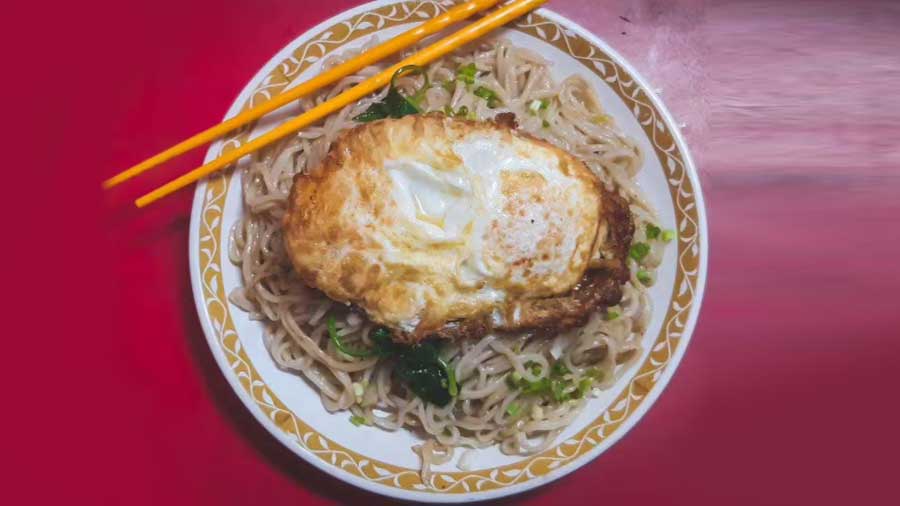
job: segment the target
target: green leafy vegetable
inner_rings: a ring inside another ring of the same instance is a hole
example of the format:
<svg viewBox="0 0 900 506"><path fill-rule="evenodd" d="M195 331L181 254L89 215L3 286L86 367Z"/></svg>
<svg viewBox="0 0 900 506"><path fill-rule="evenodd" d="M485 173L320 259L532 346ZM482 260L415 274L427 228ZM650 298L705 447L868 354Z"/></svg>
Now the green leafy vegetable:
<svg viewBox="0 0 900 506"><path fill-rule="evenodd" d="M669 242L673 240L676 236L676 235L674 230L666 230L662 232L662 240L665 242Z"/></svg>
<svg viewBox="0 0 900 506"><path fill-rule="evenodd" d="M396 89L391 89L382 102L374 103L363 113L353 118L355 121L364 123L387 118L400 118L407 115L420 113L418 108L406 98L401 95Z"/></svg>
<svg viewBox="0 0 900 506"><path fill-rule="evenodd" d="M392 77L389 90L383 101L374 103L363 113L353 118L355 121L364 123L386 118L400 118L404 116L421 112L419 105L424 98L425 92L429 86L428 78L423 67L412 65L408 65L397 70ZM425 84L414 94L408 98L403 96L399 91L396 85L397 79L407 74L420 74L425 76Z"/></svg>
<svg viewBox="0 0 900 506"><path fill-rule="evenodd" d="M639 263L642 260L646 257L650 250L650 246L648 244L640 242L636 242L632 244L629 252L629 256Z"/></svg>
<svg viewBox="0 0 900 506"><path fill-rule="evenodd" d="M647 222L646 227L646 234L647 238L652 240L658 238L660 234L661 230L658 226Z"/></svg>
<svg viewBox="0 0 900 506"><path fill-rule="evenodd" d="M350 423L357 427L363 425L367 425L367 421L364 417L357 415L352 415L350 418Z"/></svg>
<svg viewBox="0 0 900 506"><path fill-rule="evenodd" d="M616 311L612 310L608 310L605 319L608 321L612 321L620 317L620 313Z"/></svg>
<svg viewBox="0 0 900 506"><path fill-rule="evenodd" d="M327 322L328 333L331 340L339 351L344 354L352 357L363 358L370 357L376 354L376 349L372 348L366 350L356 349L349 347L343 343L337 331L335 319L333 316L329 316Z"/></svg>
<svg viewBox="0 0 900 506"><path fill-rule="evenodd" d="M500 99L494 91L488 88L481 86L479 86L474 92L475 95L487 101L489 108L494 108L500 103Z"/></svg>
<svg viewBox="0 0 900 506"><path fill-rule="evenodd" d="M397 352L397 350L403 347L402 345L394 343L391 337L391 331L385 327L380 326L377 327L370 333L369 338L374 344L375 353L379 356L388 356Z"/></svg>
<svg viewBox="0 0 900 506"><path fill-rule="evenodd" d="M469 63L469 64L459 67L457 71L457 79L467 84L473 84L474 82L477 71L477 68L474 63Z"/></svg>
<svg viewBox="0 0 900 506"><path fill-rule="evenodd" d="M449 403L452 397L450 393L450 380L448 371L439 357L436 344L428 341L412 346L406 346L399 356L394 371L403 382L420 398L435 405L444 406Z"/></svg>
<svg viewBox="0 0 900 506"><path fill-rule="evenodd" d="M396 81L405 74L416 75L422 75L424 78L424 83L416 92L407 99L409 103L410 103L416 108L417 112L421 112L421 104L430 85L429 79L424 67L413 65L407 65L397 70L392 77L391 82L391 87L395 89L397 88Z"/></svg>
<svg viewBox="0 0 900 506"><path fill-rule="evenodd" d="M458 387L453 369L439 355L439 344L433 341L427 341L414 345L407 345L395 343L391 340L390 331L382 326L372 332L371 337L381 356L395 356L397 360L394 371L401 380L418 396L427 402L442 406L446 405L452 397L458 395Z"/></svg>
<svg viewBox="0 0 900 506"><path fill-rule="evenodd" d="M334 317L329 317L327 321L329 336L340 352L353 357L363 358L375 356L384 357L397 357L397 362L394 371L403 382L418 396L428 402L442 406L446 405L452 397L458 396L458 386L453 368L439 357L438 343L426 341L416 345L399 344L392 341L390 330L384 327L375 328L368 337L374 342L371 348L364 350L352 348L343 343L338 335Z"/></svg>
<svg viewBox="0 0 900 506"><path fill-rule="evenodd" d="M648 285L652 282L652 278L651 274L647 271L643 270L639 270L636 275L637 279L643 284Z"/></svg>

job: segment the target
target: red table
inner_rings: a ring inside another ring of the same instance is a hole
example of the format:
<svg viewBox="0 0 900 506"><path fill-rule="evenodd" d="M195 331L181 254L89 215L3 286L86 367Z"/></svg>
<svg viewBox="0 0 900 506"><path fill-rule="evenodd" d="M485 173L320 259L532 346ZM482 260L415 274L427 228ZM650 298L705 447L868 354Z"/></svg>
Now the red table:
<svg viewBox="0 0 900 506"><path fill-rule="evenodd" d="M900 353L900 226L900 134L898 2L764 2L552 0L550 6L598 33L626 56L658 89L684 130L701 170L710 212L711 258L705 304L691 347L668 389L635 430L599 459L558 482L512 500L507 504L896 504L900 416L896 359ZM215 366L198 324L189 287L187 247L191 192L182 192L138 213L130 199L201 162L200 150L111 193L100 192L100 179L219 120L240 88L271 55L310 26L358 2L282 0L159 0L140 4L113 1L17 4L7 16L4 103L18 135L7 139L5 206L4 271L13 277L6 290L13 302L4 365L8 393L2 451L13 474L5 473L4 503L229 504L380 504L388 501L356 490L311 468L282 447L250 418ZM40 92L53 95L37 104L31 102Z"/></svg>

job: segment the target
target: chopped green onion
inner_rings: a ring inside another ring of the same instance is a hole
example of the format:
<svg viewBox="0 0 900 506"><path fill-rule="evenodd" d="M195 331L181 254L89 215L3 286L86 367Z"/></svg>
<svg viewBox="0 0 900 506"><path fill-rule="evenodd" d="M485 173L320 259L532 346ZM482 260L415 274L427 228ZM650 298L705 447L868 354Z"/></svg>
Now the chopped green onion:
<svg viewBox="0 0 900 506"><path fill-rule="evenodd" d="M551 368L551 376L558 377L562 377L571 372L565 364L561 360L555 362Z"/></svg>
<svg viewBox="0 0 900 506"><path fill-rule="evenodd" d="M469 64L459 67L457 71L457 79L467 84L473 84L474 82L477 71L477 68L474 63L469 63Z"/></svg>
<svg viewBox="0 0 900 506"><path fill-rule="evenodd" d="M542 378L538 380L533 382L525 382L524 386L522 386L522 392L525 394L541 394L549 392L551 385L551 381L547 378Z"/></svg>
<svg viewBox="0 0 900 506"><path fill-rule="evenodd" d="M352 415L350 418L350 423L357 427L363 425L367 425L367 421L364 417L357 415Z"/></svg>
<svg viewBox="0 0 900 506"><path fill-rule="evenodd" d="M664 242L669 242L675 239L676 235L674 230L666 230L662 232L662 237L661 237Z"/></svg>
<svg viewBox="0 0 900 506"><path fill-rule="evenodd" d="M377 354L375 348L364 350L359 350L348 347L342 342L338 334L335 320L333 316L329 316L327 322L328 333L331 340L339 351L351 357L364 358Z"/></svg>
<svg viewBox="0 0 900 506"><path fill-rule="evenodd" d="M562 402L568 399L569 395L564 391L567 387L567 382L557 380L551 381L551 394L554 400L558 402Z"/></svg>
<svg viewBox="0 0 900 506"><path fill-rule="evenodd" d="M602 381L604 377L604 372L596 367L592 367L585 372L586 376L587 376L595 381Z"/></svg>
<svg viewBox="0 0 900 506"><path fill-rule="evenodd" d="M496 93L492 90L483 86L479 86L474 92L475 95L482 98L488 102L488 107L493 108L497 106L500 102L499 98Z"/></svg>
<svg viewBox="0 0 900 506"><path fill-rule="evenodd" d="M527 368L530 369L533 375L538 376L541 374L542 368L540 364L534 361L528 361L523 365Z"/></svg>
<svg viewBox="0 0 900 506"><path fill-rule="evenodd" d="M454 112L453 108L449 105L445 105L443 109L443 113L447 116L453 116Z"/></svg>
<svg viewBox="0 0 900 506"><path fill-rule="evenodd" d="M652 278L651 274L647 271L643 270L639 270L636 275L637 279L644 285L648 285L652 283Z"/></svg>
<svg viewBox="0 0 900 506"><path fill-rule="evenodd" d="M607 321L611 321L615 320L621 316L620 313L614 310L608 310L605 318Z"/></svg>
<svg viewBox="0 0 900 506"><path fill-rule="evenodd" d="M441 86L447 91L452 93L455 89L455 81L453 80L447 80L443 82L442 82Z"/></svg>
<svg viewBox="0 0 900 506"><path fill-rule="evenodd" d="M536 115L541 108L542 103L541 101L536 99L531 102L530 103L528 107L532 114Z"/></svg>
<svg viewBox="0 0 900 506"><path fill-rule="evenodd" d="M585 374L589 377L596 381L602 381L605 375L605 373L600 369L596 367L592 367L587 370Z"/></svg>
<svg viewBox="0 0 900 506"><path fill-rule="evenodd" d="M469 112L467 106L464 105L457 109L457 110L455 114L456 117L467 117Z"/></svg>
<svg viewBox="0 0 900 506"><path fill-rule="evenodd" d="M577 390L579 397L584 397L590 390L592 388L593 382L590 378L584 378L578 382Z"/></svg>
<svg viewBox="0 0 900 506"><path fill-rule="evenodd" d="M661 229L655 225L647 222L646 227L646 235L648 239L656 239L660 236Z"/></svg>
<svg viewBox="0 0 900 506"><path fill-rule="evenodd" d="M517 389L521 388L523 383L523 378L518 372L514 371L506 377L507 385L512 389Z"/></svg>
<svg viewBox="0 0 900 506"><path fill-rule="evenodd" d="M650 251L650 247L647 243L637 242L630 247L629 256L635 260L639 262L645 258Z"/></svg>
<svg viewBox="0 0 900 506"><path fill-rule="evenodd" d="M448 383L447 388L449 393L451 397L456 397L458 394L458 386L455 375L455 368L450 366L447 362L439 358L438 361L445 370L447 374L448 378Z"/></svg>
<svg viewBox="0 0 900 506"><path fill-rule="evenodd" d="M519 404L515 403L510 403L506 409L506 413L510 416L513 417L517 416L520 412L521 411L521 407Z"/></svg>
<svg viewBox="0 0 900 506"><path fill-rule="evenodd" d="M550 123L546 120L543 120L542 123L542 127L545 128L545 129L550 127Z"/></svg>
<svg viewBox="0 0 900 506"><path fill-rule="evenodd" d="M474 92L475 95L486 100L496 97L496 93L492 90L483 86L479 86Z"/></svg>

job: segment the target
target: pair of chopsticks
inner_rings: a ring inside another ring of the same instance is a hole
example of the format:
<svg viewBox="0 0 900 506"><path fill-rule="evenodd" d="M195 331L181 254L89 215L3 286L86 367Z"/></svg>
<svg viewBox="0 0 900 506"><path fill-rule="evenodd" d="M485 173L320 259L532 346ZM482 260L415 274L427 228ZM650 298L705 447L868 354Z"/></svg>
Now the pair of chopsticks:
<svg viewBox="0 0 900 506"><path fill-rule="evenodd" d="M321 119L345 106L370 94L389 83L395 72L402 67L410 65L425 65L542 5L548 0L515 0L338 95L280 125L267 133L247 142L212 161L177 178L136 200L137 207L143 207L229 165L237 160ZM497 4L500 0L472 0L450 9L445 13L307 81L258 106L206 130L104 181L103 188L111 188L177 156L216 139L223 135L297 99L315 91L403 49L444 28Z"/></svg>

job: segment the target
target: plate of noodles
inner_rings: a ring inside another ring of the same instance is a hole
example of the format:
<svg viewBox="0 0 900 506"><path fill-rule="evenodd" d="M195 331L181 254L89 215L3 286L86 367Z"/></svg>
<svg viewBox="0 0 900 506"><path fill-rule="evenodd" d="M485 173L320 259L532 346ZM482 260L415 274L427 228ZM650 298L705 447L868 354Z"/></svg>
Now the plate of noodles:
<svg viewBox="0 0 900 506"><path fill-rule="evenodd" d="M635 70L599 38L561 16L543 8L427 66L402 70L388 86L198 185L193 204L189 246L193 290L202 326L223 374L255 418L286 447L320 470L372 492L414 501L457 502L494 498L534 488L574 471L602 453L631 428L661 393L685 352L699 312L706 277L707 241L705 210L696 171L671 116ZM454 2L382 0L348 10L304 33L272 58L246 86L227 113L229 118L352 56L446 10ZM231 135L209 148L207 162L397 61L391 60L344 79Z"/></svg>

